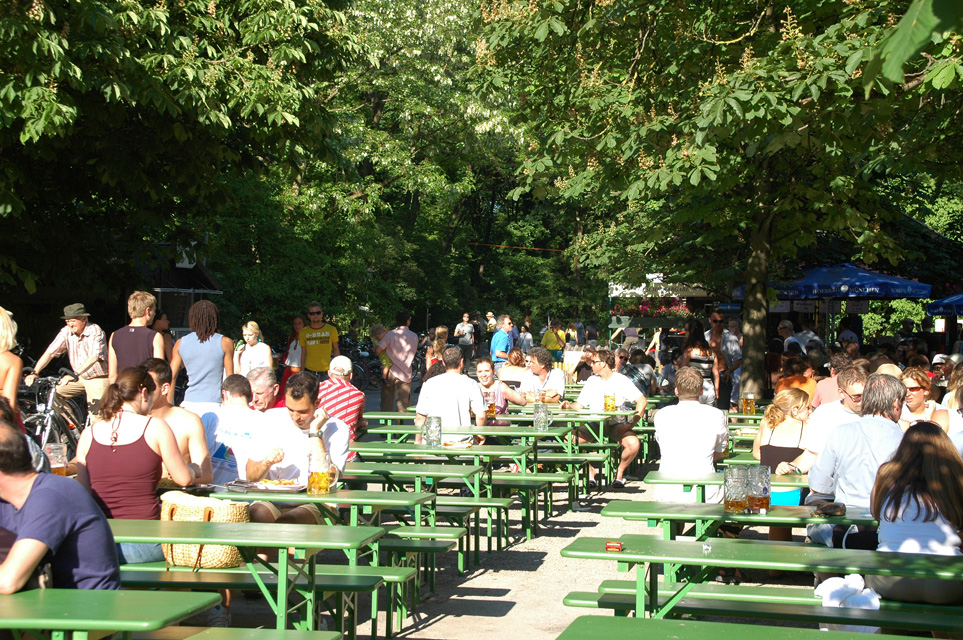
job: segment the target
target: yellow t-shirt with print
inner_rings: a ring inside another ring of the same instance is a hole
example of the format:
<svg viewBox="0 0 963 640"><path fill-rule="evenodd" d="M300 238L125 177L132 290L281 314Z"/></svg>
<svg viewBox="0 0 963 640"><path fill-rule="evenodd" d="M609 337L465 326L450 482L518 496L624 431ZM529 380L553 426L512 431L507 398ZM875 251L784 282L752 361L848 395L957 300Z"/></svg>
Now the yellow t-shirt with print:
<svg viewBox="0 0 963 640"><path fill-rule="evenodd" d="M326 323L321 327L316 329L309 326L304 327L299 334L299 344L305 351L305 368L313 371L324 372L329 371L332 351L332 345L338 341L339 337L337 329L332 325Z"/></svg>
<svg viewBox="0 0 963 640"><path fill-rule="evenodd" d="M563 350L565 344L564 339L560 339L557 333L552 330L548 330L544 335L541 342L542 346L551 351Z"/></svg>

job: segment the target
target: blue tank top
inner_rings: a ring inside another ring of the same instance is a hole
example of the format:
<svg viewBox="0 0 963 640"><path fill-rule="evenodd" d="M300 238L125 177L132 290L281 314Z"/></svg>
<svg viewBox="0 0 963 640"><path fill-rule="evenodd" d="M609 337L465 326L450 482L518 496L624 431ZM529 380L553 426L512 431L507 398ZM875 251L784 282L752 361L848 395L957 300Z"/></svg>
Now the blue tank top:
<svg viewBox="0 0 963 640"><path fill-rule="evenodd" d="M217 332L202 343L198 340L197 334L192 332L180 340L179 353L184 363L189 379L184 401L220 403L220 389L224 374L224 354L221 343L222 335Z"/></svg>

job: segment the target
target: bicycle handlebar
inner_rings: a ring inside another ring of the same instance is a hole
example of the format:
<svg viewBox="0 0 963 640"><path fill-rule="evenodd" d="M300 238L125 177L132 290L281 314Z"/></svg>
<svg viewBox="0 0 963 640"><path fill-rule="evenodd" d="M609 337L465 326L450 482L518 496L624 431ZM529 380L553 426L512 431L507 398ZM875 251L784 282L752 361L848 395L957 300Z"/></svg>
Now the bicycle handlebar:
<svg viewBox="0 0 963 640"><path fill-rule="evenodd" d="M22 370L24 377L31 375L37 375L37 379L33 382L35 384L40 381L49 382L58 382L65 376L70 376L75 383L79 380L79 375L70 369L62 367L55 376L41 376L35 373L33 367L24 367Z"/></svg>

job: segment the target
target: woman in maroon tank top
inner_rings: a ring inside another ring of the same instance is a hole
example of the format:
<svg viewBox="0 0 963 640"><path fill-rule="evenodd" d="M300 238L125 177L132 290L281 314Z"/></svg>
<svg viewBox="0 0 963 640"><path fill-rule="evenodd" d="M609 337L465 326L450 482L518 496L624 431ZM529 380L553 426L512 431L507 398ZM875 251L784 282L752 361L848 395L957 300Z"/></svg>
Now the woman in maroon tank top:
<svg viewBox="0 0 963 640"><path fill-rule="evenodd" d="M191 484L200 473L198 465L185 463L169 425L164 420L148 416L153 401L154 381L144 367L131 367L122 371L103 397L100 415L104 421L93 424L81 434L77 455L78 480L89 490L108 518L125 519L160 519L160 506L155 492L165 464L174 482L184 486ZM163 560L159 545L122 543L117 546L121 564Z"/></svg>

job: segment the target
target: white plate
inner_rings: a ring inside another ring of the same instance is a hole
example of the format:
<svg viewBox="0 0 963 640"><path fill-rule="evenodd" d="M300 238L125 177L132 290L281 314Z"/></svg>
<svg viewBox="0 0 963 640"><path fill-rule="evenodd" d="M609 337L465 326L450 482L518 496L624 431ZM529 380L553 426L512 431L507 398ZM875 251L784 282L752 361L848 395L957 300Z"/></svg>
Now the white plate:
<svg viewBox="0 0 963 640"><path fill-rule="evenodd" d="M455 443L446 443L442 445L442 449L463 450L468 449L472 447L472 443L468 442L457 442Z"/></svg>
<svg viewBox="0 0 963 640"><path fill-rule="evenodd" d="M307 486L303 484L285 485L257 483L255 488L260 491L287 493L297 493L305 490Z"/></svg>

